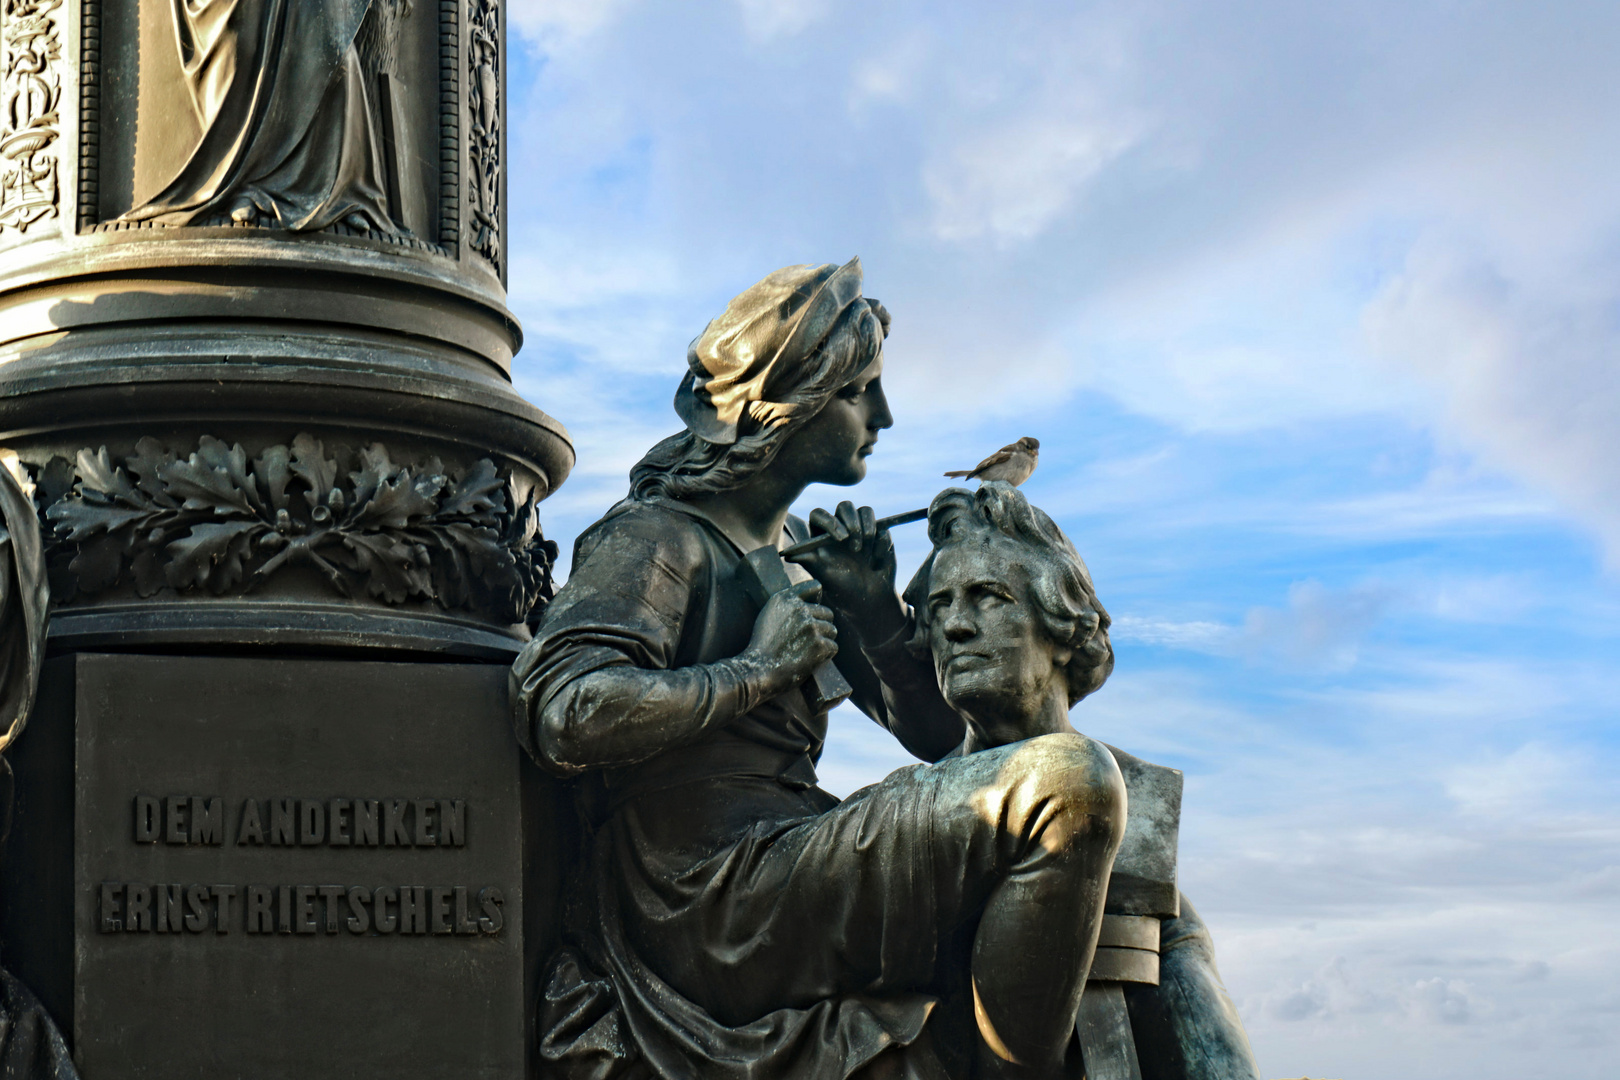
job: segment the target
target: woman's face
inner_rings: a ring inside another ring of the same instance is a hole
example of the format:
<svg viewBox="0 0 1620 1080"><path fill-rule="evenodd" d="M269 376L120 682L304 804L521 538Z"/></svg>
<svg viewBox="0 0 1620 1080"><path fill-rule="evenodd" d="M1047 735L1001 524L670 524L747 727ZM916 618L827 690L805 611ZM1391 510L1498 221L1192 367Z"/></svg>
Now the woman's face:
<svg viewBox="0 0 1620 1080"><path fill-rule="evenodd" d="M786 443L770 467L804 478L804 482L846 486L858 483L866 476L866 459L872 452L880 431L894 424L881 384L883 357L881 351L872 362L832 397L813 418Z"/></svg>

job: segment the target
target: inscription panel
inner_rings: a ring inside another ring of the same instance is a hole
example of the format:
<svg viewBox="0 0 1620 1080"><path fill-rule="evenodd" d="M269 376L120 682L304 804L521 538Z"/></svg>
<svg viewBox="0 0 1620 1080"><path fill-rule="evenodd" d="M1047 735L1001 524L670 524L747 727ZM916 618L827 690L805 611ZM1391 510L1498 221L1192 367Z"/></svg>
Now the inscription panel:
<svg viewBox="0 0 1620 1080"><path fill-rule="evenodd" d="M507 727L504 668L493 665L82 655L77 660L77 802L75 816L75 1055L84 1074L132 1077L511 1077L523 1075L522 836L518 748Z"/></svg>

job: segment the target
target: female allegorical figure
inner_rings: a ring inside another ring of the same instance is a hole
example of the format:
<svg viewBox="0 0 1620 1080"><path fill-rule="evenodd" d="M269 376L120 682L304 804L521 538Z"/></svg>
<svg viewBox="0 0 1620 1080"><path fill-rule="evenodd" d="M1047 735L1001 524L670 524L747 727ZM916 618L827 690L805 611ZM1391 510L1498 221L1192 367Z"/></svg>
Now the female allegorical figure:
<svg viewBox="0 0 1620 1080"><path fill-rule="evenodd" d="M410 12L411 0L171 0L176 48L203 136L183 168L163 190L124 215L124 219L175 225L247 224L301 231L322 229L339 222L357 229L395 235L402 225L390 215L383 126L388 121L376 76L393 65L399 20Z"/></svg>
<svg viewBox="0 0 1620 1080"><path fill-rule="evenodd" d="M894 549L868 509L813 513L811 523L840 541L803 560L815 577L757 607L735 577L743 552L809 535L787 509L809 483L856 484L880 431L893 423L880 382L887 312L861 295L859 261L842 266L788 267L743 293L693 344L676 406L688 430L655 446L632 471L632 493L578 540L571 576L513 670L520 737L545 767L578 778L579 802L587 822L590 895L574 895L565 945L548 970L540 1020L543 1055L567 1077L1044 1077L1061 1075L1101 917L1107 876L1124 827L1123 780L1102 745L1068 732L940 761L963 740L963 723L941 697L931 665L905 648L914 628L894 588ZM799 685L834 654L860 708L931 765L902 769L841 803L815 786L827 714L810 711ZM1113 665L1105 630L1099 627L1073 650L1081 684L1095 689Z"/></svg>

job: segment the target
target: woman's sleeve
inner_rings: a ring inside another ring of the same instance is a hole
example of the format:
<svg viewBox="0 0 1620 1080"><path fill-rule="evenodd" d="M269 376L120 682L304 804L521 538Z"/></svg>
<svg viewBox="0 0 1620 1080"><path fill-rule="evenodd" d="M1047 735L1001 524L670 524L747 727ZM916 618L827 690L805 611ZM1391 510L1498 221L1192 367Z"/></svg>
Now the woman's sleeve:
<svg viewBox="0 0 1620 1080"><path fill-rule="evenodd" d="M695 740L757 706L764 697L764 672L742 657L672 669L686 616L705 565L705 553L689 528L669 515L638 507L601 523L580 541L571 577L548 608L535 637L516 660L512 673L514 720L520 742L543 765L563 774L634 763Z"/></svg>

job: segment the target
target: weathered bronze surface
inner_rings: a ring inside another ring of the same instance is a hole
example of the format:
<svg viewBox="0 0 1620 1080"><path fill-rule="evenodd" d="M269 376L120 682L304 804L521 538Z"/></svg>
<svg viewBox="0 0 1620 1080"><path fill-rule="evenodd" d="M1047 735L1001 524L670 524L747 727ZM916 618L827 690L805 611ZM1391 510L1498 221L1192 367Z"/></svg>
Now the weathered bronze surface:
<svg viewBox="0 0 1620 1080"><path fill-rule="evenodd" d="M891 415L881 382L888 311L862 293L861 264L785 268L738 297L693 343L674 405L687 430L653 447L631 473L631 494L579 540L569 582L556 598L538 509L574 464L565 429L511 389L521 332L506 306L504 7L499 0L2 0L0 7L0 804L0 1062L16 1077L751 1077L1058 1077L1254 1080L1247 1042L1216 975L1208 934L1175 885L1181 775L1080 735L1068 714L1113 668L1107 616L1070 541L1012 488L1034 470L1039 443L1023 438L969 471L981 490L945 492L928 513L934 552L901 599L886 523L848 502L798 521L787 510L809 483L856 484ZM922 760L841 802L815 786L828 706L846 696Z"/></svg>
<svg viewBox="0 0 1620 1080"><path fill-rule="evenodd" d="M29 139L0 146L0 161L50 136L51 211L0 220L0 437L57 504L46 533L59 593L53 635L82 647L187 638L203 627L214 642L262 643L268 630L333 645L387 644L494 659L514 648L511 627L525 619L545 547L533 534L534 506L566 478L573 456L563 428L511 390L508 371L521 334L504 301L503 16L497 0L205 0L49 0L6 4L0 32L30 75L21 102L44 101ZM403 485L407 495L364 508L369 490ZM226 475L207 490L185 488L185 471ZM469 484L487 504L451 511ZM274 533L250 537L244 515L256 517ZM129 492L144 503L97 513ZM41 150L19 175L42 173Z"/></svg>
<svg viewBox="0 0 1620 1080"><path fill-rule="evenodd" d="M513 669L518 736L547 769L572 781L584 834L575 862L562 948L548 961L538 1023L541 1055L559 1077L1048 1077L1255 1078L1246 1040L1220 985L1201 925L1174 887L1181 776L1079 735L1068 712L1113 670L1107 618L1080 557L1055 524L1003 481L942 493L928 513L935 549L901 599L896 593L894 547L871 510L846 503L800 522L787 509L809 483L856 484L881 431L893 423L880 381L888 312L861 295L859 263L782 269L740 296L694 343L675 405L688 430L655 446L632 471L632 494L578 540L571 574ZM928 764L906 768L840 802L814 785L828 718L815 672L831 659L852 689L851 700ZM798 585L757 586L789 547L806 572ZM999 460L1027 478L1036 446L1014 445ZM1133 1015L1155 1024L1155 1047L1138 1054Z"/></svg>
<svg viewBox="0 0 1620 1080"><path fill-rule="evenodd" d="M536 956L547 951L547 898L558 890L549 789L531 782L506 720L505 672L549 593L554 548L540 531L539 504L567 478L574 456L564 428L512 389L509 370L522 336L505 300L504 7L493 0L4 0L0 25L0 439L18 482L0 481L9 543L0 546L0 732L16 776L15 821L0 867L1 1003L9 1010L7 1075L71 1075L68 1048L86 1076L520 1076L529 1067Z"/></svg>

